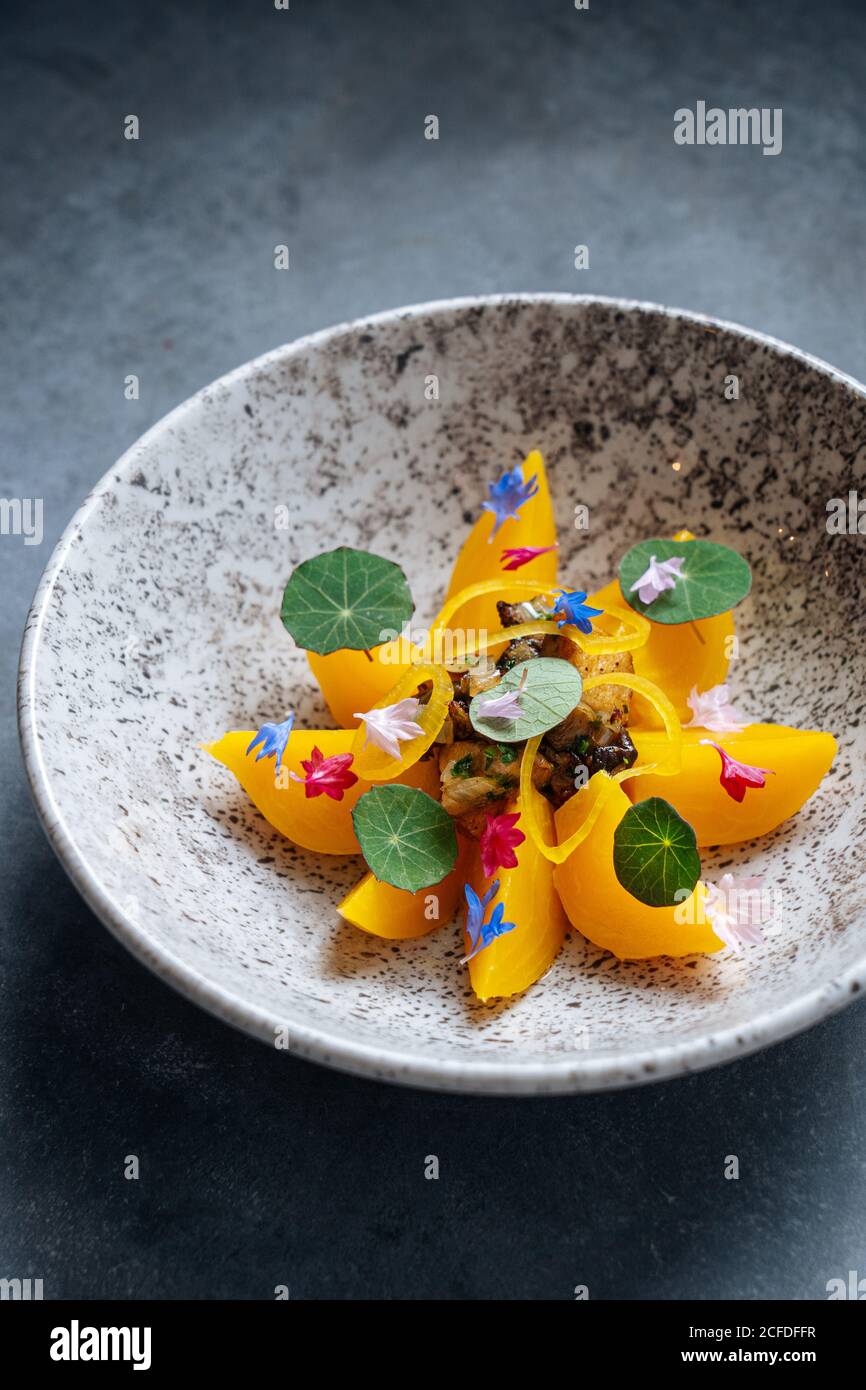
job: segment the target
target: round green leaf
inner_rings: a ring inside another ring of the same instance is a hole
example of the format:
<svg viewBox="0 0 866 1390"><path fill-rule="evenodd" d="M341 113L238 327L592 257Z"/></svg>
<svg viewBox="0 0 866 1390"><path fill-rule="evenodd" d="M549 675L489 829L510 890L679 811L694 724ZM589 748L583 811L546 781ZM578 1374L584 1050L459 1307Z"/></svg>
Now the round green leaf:
<svg viewBox="0 0 866 1390"><path fill-rule="evenodd" d="M379 644L385 631L399 632L414 610L414 603L403 571L397 564L367 552L340 546L302 563L293 572L284 591L281 614L283 624L300 647L324 655L341 649L366 650Z"/></svg>
<svg viewBox="0 0 866 1390"><path fill-rule="evenodd" d="M618 881L634 898L651 907L673 906L692 891L700 876L701 866L694 830L665 799L654 797L637 803L626 812L614 833L613 864Z"/></svg>
<svg viewBox="0 0 866 1390"><path fill-rule="evenodd" d="M457 838L453 820L437 801L419 789L397 784L390 784L366 791L359 799L352 813L353 825L366 862L376 878L397 888L412 891L439 883L455 866L457 855Z"/></svg>
<svg viewBox="0 0 866 1390"><path fill-rule="evenodd" d="M676 624L713 617L729 610L747 596L751 587L751 572L747 561L730 547L705 540L675 541L668 539L651 539L640 543L627 552L620 564L620 584L624 598L631 607L655 623ZM680 556L684 561L680 576L672 589L665 590L650 603L644 603L632 587L647 570L653 555L659 563Z"/></svg>
<svg viewBox="0 0 866 1390"><path fill-rule="evenodd" d="M519 742L552 729L571 713L580 700L582 693L582 679L575 666L565 659L539 657L520 662L508 671L496 686L474 697L469 706L470 720L476 731L495 741L509 743ZM506 719L487 715L484 708L494 700L519 687L525 670L526 684L519 697L522 713L518 719Z"/></svg>

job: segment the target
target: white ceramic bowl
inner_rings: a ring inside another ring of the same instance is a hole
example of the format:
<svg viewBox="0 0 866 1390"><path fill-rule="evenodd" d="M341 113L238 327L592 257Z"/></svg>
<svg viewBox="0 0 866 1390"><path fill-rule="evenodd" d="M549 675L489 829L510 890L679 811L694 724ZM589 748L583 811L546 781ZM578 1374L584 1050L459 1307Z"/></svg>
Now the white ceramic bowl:
<svg viewBox="0 0 866 1390"><path fill-rule="evenodd" d="M845 1004L866 978L863 536L827 534L826 502L864 484L866 395L856 382L785 345L733 326L651 305L553 295L453 301L404 309L326 331L264 355L203 390L150 430L102 479L70 524L47 566L26 629L21 663L20 722L26 763L40 814L55 850L92 909L142 961L194 1001L271 1044L285 1027L294 1052L356 1073L443 1089L506 1093L574 1091L617 1086L705 1067L787 1036ZM753 596L737 611L742 650L731 677L739 702L755 717L834 731L841 754L826 784L795 820L757 843L703 856L707 876L745 865L766 875L778 907L766 944L741 957L621 963L572 935L549 975L519 1000L484 1008L471 998L454 926L415 943L380 943L339 922L333 906L361 872L360 860L307 854L281 840L198 743L297 710L306 726L330 725L306 664L279 623L280 592L295 563L338 542L368 548L405 564L421 621L434 613L455 551L491 477L535 447L547 458L569 584L592 589L606 581L631 543L682 526L740 548L754 566ZM589 532L571 526L576 502L590 506ZM275 508L290 507L291 531L274 527ZM727 377L739 378L739 399L726 399ZM435 374L440 398L428 401L424 384Z"/></svg>

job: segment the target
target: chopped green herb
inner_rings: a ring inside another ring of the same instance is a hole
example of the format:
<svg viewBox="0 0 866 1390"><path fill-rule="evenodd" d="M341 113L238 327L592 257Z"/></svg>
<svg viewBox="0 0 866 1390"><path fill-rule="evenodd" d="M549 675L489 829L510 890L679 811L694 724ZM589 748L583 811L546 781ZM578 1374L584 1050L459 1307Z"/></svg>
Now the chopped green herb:
<svg viewBox="0 0 866 1390"><path fill-rule="evenodd" d="M466 754L452 764L450 770L453 775L459 777L467 777L472 775L472 754Z"/></svg>

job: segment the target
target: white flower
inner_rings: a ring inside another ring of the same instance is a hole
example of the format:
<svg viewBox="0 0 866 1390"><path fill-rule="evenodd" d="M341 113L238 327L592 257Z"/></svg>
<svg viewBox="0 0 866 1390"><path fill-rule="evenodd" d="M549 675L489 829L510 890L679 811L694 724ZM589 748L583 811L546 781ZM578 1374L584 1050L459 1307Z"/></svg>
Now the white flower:
<svg viewBox="0 0 866 1390"><path fill-rule="evenodd" d="M693 716L688 727L701 727L717 733L739 733L746 727L748 720L738 711L730 700L727 685L722 684L700 693L693 687L687 699Z"/></svg>
<svg viewBox="0 0 866 1390"><path fill-rule="evenodd" d="M366 742L374 744L396 759L400 758L399 742L410 740L423 734L424 730L415 720L420 703L417 697L407 697L389 706L373 709L365 713L355 712L354 717L362 720L365 724Z"/></svg>
<svg viewBox="0 0 866 1390"><path fill-rule="evenodd" d="M515 720L520 718L523 713L520 696L526 685L528 676L528 666L522 673L519 685L516 690L510 690L502 694L485 700L480 703L480 712L485 720L490 718L508 720Z"/></svg>
<svg viewBox="0 0 866 1390"><path fill-rule="evenodd" d="M654 554L646 571L631 587L630 592L638 591L640 600L646 604L652 603L664 591L674 588L677 580L681 578L681 568L684 563L684 557L674 557L658 563Z"/></svg>
<svg viewBox="0 0 866 1390"><path fill-rule="evenodd" d="M763 876L753 876L737 880L727 872L717 885L706 883L707 895L704 904L704 913L716 936L740 955L743 945L761 945L765 941L760 927L773 917L772 899L762 890Z"/></svg>

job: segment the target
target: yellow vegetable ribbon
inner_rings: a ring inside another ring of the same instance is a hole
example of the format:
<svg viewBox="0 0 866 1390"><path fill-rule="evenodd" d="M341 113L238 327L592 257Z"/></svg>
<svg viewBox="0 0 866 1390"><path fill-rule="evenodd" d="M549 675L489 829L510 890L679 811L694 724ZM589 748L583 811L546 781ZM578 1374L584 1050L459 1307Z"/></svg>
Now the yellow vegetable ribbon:
<svg viewBox="0 0 866 1390"><path fill-rule="evenodd" d="M461 669L460 659L481 655L490 647L526 636L539 635L565 635L587 655L610 655L639 649L645 645L650 635L651 623L632 609L608 604L602 616L616 619L620 629L624 626L626 631L613 634L601 632L587 636L571 625L560 626L553 620L541 620L500 629L479 636L476 642L462 650L459 655L446 663L450 669ZM432 660L437 646L455 613L472 599L483 596L523 591L528 595L553 594L559 586L528 579L515 579L504 576L500 579L487 580L465 587L444 604L431 627L424 650L425 659ZM593 624L598 627L602 619L596 619Z"/></svg>
<svg viewBox="0 0 866 1390"><path fill-rule="evenodd" d="M537 816L537 807L532 780L533 765L543 734L529 739L525 745L520 771L520 799L524 822L538 851L551 862L561 865L590 833L604 808L608 796L616 783L650 772L663 776L676 775L682 767L682 737L680 720L671 701L655 684L644 677L624 672L616 672L587 677L583 683L584 691L613 683L640 693L653 705L663 722L668 741L664 756L655 763L640 764L612 775L601 773L594 774L606 778L607 785L603 793L599 794L583 823L563 844L554 846L547 843ZM579 798L587 789L583 788L574 794Z"/></svg>
<svg viewBox="0 0 866 1390"><path fill-rule="evenodd" d="M446 669L436 664L422 662L409 668L390 691L381 698L372 708L379 709L389 706L415 694L419 685L428 680L432 681L433 688L429 702L419 707L415 720L425 732L401 744L401 757L396 759L379 747L366 741L366 730L363 724L356 730L351 749L353 757L352 770L361 778L368 781L386 781L394 778L418 761L429 748L442 728L453 693L452 683Z"/></svg>

